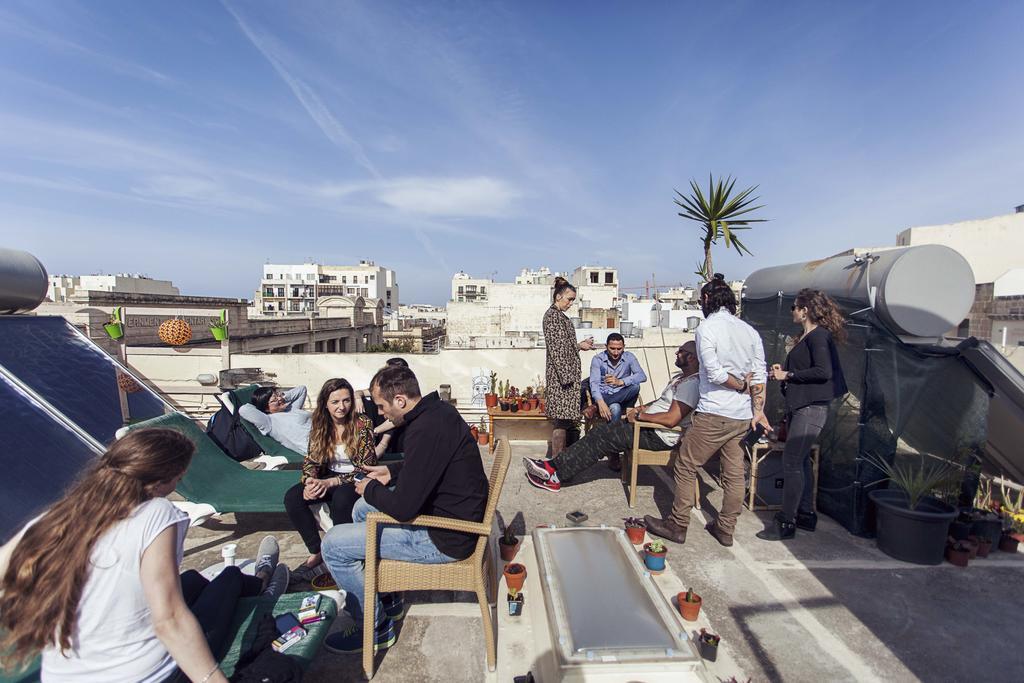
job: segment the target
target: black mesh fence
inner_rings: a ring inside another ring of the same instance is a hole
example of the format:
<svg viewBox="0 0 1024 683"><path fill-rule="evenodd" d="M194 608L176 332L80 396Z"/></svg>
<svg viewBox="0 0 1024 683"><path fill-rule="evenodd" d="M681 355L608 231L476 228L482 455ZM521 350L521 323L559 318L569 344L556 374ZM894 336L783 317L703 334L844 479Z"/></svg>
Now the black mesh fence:
<svg viewBox="0 0 1024 683"><path fill-rule="evenodd" d="M855 302L839 302L847 313L847 340L837 347L850 393L834 402L819 441L821 459L818 483L818 508L858 535L873 535L874 523L866 492L887 485L879 482L883 474L866 459L871 456L888 462L921 454L962 462L966 453L979 451L984 447L988 397L987 386L963 361L956 349L908 345L887 331L868 310L859 310ZM791 321L792 294L766 300L744 299L742 315L761 335L768 364L782 363L800 329ZM778 383L769 382L766 412L773 425L782 421L785 409Z"/></svg>

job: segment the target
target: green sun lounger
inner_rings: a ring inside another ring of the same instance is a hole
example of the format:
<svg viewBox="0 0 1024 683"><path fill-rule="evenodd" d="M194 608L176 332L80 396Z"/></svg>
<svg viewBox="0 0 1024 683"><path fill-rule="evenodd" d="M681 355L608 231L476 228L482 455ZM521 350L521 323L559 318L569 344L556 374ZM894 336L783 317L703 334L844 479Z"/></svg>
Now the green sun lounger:
<svg viewBox="0 0 1024 683"><path fill-rule="evenodd" d="M275 601L268 598L241 598L235 611L230 631L235 634L225 651L219 654L220 667L226 676L230 677L234 673L239 657L250 648L255 638L259 617L268 612L276 616L289 612L296 615L304 597L314 593L293 593L283 595ZM295 658L303 669L307 669L320 648L337 613L336 603L327 596L322 596L320 610L328 615L323 621L307 626L307 636L285 651L285 655ZM25 672L18 674L0 672L0 683L37 683L40 679L40 662L38 658Z"/></svg>
<svg viewBox="0 0 1024 683"><path fill-rule="evenodd" d="M131 430L152 427L170 428L182 433L192 441L196 448L191 464L175 491L190 502L210 504L218 513L243 512L284 512L284 495L288 488L299 482L300 474L299 470L271 471L249 470L225 454L190 418L180 413L170 413L130 426Z"/></svg>
<svg viewBox="0 0 1024 683"><path fill-rule="evenodd" d="M276 440L261 433L256 426L239 415L240 421L246 431L266 455L284 457L290 464L301 464L304 459L303 455L285 446ZM254 391L261 385L255 384L233 390L235 395L239 401L239 406L234 407L237 409L250 402Z"/></svg>

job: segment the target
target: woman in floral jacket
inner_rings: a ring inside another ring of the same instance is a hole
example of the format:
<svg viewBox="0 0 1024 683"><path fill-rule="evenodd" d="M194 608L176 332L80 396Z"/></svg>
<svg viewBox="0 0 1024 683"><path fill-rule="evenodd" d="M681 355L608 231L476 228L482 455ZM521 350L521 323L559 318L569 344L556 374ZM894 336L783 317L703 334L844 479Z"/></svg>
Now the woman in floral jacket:
<svg viewBox="0 0 1024 683"><path fill-rule="evenodd" d="M301 481L286 492L284 500L287 513L310 553L304 564L292 571L292 576L306 581L321 573L320 531L312 506L327 503L333 524L351 523L352 508L359 497L355 490L353 482L355 475L367 466L376 464L378 455L375 448L372 423L368 417L356 413L353 407L354 391L347 379L329 379L320 390L311 423L308 452L303 462Z"/></svg>
<svg viewBox="0 0 1024 683"><path fill-rule="evenodd" d="M545 399L547 417L554 422L549 457L554 457L578 438L581 402L580 383L582 372L579 351L593 349L593 342L589 339L577 344L575 329L565 313L572 305L576 297L576 289L564 278L556 277L554 284L553 304L545 313L542 324L546 347Z"/></svg>

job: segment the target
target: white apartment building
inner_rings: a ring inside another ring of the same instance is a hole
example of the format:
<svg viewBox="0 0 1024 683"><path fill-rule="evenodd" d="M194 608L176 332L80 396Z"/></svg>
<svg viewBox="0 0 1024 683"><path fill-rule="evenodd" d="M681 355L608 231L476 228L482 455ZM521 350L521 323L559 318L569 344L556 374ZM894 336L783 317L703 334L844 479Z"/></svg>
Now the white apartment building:
<svg viewBox="0 0 1024 683"><path fill-rule="evenodd" d="M373 261L361 260L357 266L339 266L308 263L300 264L264 264L260 287L254 298L254 307L260 315L281 316L318 314L319 301L326 297L360 297L375 304L375 300L381 301L385 310L397 308L399 303L399 289L395 271L376 265Z"/></svg>
<svg viewBox="0 0 1024 683"><path fill-rule="evenodd" d="M477 279L461 271L452 278L452 298L447 307L447 334L449 347L471 347L503 346L526 347L536 346L543 338L542 325L543 315L551 305L552 285L555 274L545 267L535 271L522 270L516 282L494 282L489 279ZM617 319L617 311L606 312L617 307L619 299L617 270L610 268L593 268L584 266L575 270L572 281L577 288L577 300L567 313L572 318L580 318L580 309L603 309L607 314L595 311L599 320ZM591 270L596 274L597 283L591 283ZM543 281L550 277L550 282Z"/></svg>
<svg viewBox="0 0 1024 683"><path fill-rule="evenodd" d="M554 278L562 274L550 271L546 266L534 270L523 268L515 279L515 284L539 284L550 285L554 283Z"/></svg>
<svg viewBox="0 0 1024 683"><path fill-rule="evenodd" d="M475 278L460 270L452 277L451 286L451 296L450 301L454 302L479 303L487 302L489 295L488 289L494 284L490 278Z"/></svg>
<svg viewBox="0 0 1024 683"><path fill-rule="evenodd" d="M57 303L66 302L77 293L91 291L124 294L146 294L179 296L181 291L170 281L158 280L139 274L120 273L108 275L84 275L80 276L62 275L50 275L47 296L49 300Z"/></svg>

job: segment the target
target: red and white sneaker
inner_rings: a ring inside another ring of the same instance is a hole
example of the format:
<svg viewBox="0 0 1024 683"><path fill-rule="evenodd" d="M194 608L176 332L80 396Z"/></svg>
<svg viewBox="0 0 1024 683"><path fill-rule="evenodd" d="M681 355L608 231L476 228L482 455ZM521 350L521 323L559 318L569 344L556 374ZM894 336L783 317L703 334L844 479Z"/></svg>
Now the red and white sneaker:
<svg viewBox="0 0 1024 683"><path fill-rule="evenodd" d="M539 479L548 480L553 476L557 476L555 468L550 464L551 460L539 459L532 459L523 457L523 463L527 472L532 474Z"/></svg>
<svg viewBox="0 0 1024 683"><path fill-rule="evenodd" d="M542 479L534 474L532 471L527 471L525 474L530 484L537 488L553 492L559 492L561 485L555 473L548 479Z"/></svg>

